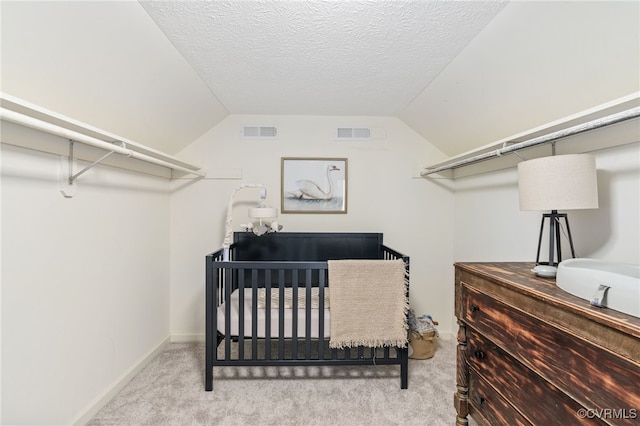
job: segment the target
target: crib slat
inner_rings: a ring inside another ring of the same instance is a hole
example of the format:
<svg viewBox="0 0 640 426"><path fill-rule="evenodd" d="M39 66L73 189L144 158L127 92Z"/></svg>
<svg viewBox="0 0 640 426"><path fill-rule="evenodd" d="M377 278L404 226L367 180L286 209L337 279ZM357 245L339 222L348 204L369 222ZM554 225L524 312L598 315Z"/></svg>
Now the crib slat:
<svg viewBox="0 0 640 426"><path fill-rule="evenodd" d="M321 343L324 341L324 332L325 310L325 270L318 270L318 295L319 299L318 303L318 318L319 322L318 329L318 336L319 340L318 347L318 359L324 359L324 344Z"/></svg>
<svg viewBox="0 0 640 426"><path fill-rule="evenodd" d="M238 329L238 359L244 359L244 303L245 277L244 270L240 270L238 276L239 305L238 308L238 322L239 320Z"/></svg>
<svg viewBox="0 0 640 426"><path fill-rule="evenodd" d="M225 359L230 359L230 340L231 342L230 329L231 325L229 320L230 316L231 302L230 303L232 288L232 278L233 270L225 270L225 282L224 289L225 293L224 297L225 307L225 348Z"/></svg>
<svg viewBox="0 0 640 426"><path fill-rule="evenodd" d="M311 359L311 316L312 312L311 308L312 302L311 292L312 288L312 270L307 268L305 275L306 298L305 311L305 348L304 359Z"/></svg>
<svg viewBox="0 0 640 426"><path fill-rule="evenodd" d="M265 282L264 286L265 294L265 352L264 359L271 359L271 292L272 288L271 275L272 270L268 268L265 272Z"/></svg>
<svg viewBox="0 0 640 426"><path fill-rule="evenodd" d="M258 311L257 307L258 297L258 269L252 269L251 284L252 317L251 344L252 348L251 359L256 360L258 357L258 351L257 353L258 345L257 335L258 333L258 321L256 320L258 317Z"/></svg>
<svg viewBox="0 0 640 426"><path fill-rule="evenodd" d="M284 303L280 303L279 306L278 326L279 330L278 347L278 359L284 359L285 337L284 305ZM285 272L283 268L279 270L278 282L279 300L282 301L284 300L285 276Z"/></svg>
<svg viewBox="0 0 640 426"><path fill-rule="evenodd" d="M298 359L298 353L297 349L298 345L298 292L299 287L298 274L298 270L293 268L292 273L292 322L291 345L291 359Z"/></svg>

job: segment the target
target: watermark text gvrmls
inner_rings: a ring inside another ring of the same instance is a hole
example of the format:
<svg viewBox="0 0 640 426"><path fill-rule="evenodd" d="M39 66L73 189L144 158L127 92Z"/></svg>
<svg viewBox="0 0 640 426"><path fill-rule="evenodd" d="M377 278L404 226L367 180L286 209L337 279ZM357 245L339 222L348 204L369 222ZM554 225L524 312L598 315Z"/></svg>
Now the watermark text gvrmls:
<svg viewBox="0 0 640 426"><path fill-rule="evenodd" d="M592 419L596 418L601 419L634 419L638 418L638 410L634 408L629 409L625 408L619 409L606 408L596 409L590 409L582 408L577 411L577 415L581 418L587 418Z"/></svg>

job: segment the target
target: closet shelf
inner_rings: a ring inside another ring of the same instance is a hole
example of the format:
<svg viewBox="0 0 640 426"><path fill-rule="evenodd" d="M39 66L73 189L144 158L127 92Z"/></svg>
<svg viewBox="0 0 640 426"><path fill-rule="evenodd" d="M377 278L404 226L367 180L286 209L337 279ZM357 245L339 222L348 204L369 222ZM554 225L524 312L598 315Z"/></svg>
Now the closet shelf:
<svg viewBox="0 0 640 426"><path fill-rule="evenodd" d="M453 179L494 170L513 167L523 159L517 154L523 150L527 149L527 159L550 155L551 151L544 147L562 141L557 150L558 154L567 153L581 153L640 141L638 120L640 116L640 91L602 105L518 134L450 158L445 161L424 167L419 176L426 178L436 177ZM507 154L516 154L515 158ZM604 136L603 131L607 132Z"/></svg>
<svg viewBox="0 0 640 426"><path fill-rule="evenodd" d="M199 167L182 161L170 155L127 139L115 135L45 109L1 92L0 97L1 104L0 115L2 121L9 122L63 138L71 142L77 142L108 152L90 166L92 167L113 153L118 154L186 175L193 175L197 177L204 177L205 175ZM38 148L53 153L59 154L59 147L43 148L39 144ZM37 149L32 145L12 142L3 138L2 142Z"/></svg>

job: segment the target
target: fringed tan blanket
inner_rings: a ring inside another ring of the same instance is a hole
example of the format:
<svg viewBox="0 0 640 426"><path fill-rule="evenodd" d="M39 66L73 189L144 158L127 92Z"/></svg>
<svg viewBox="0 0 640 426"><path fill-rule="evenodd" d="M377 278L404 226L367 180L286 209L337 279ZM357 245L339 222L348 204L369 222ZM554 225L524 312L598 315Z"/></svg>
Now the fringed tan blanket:
<svg viewBox="0 0 640 426"><path fill-rule="evenodd" d="M392 346L405 347L407 343L407 324L406 315L409 305L406 293L407 287L405 265L402 260L328 260L329 290L331 303L330 348L338 348L359 346L374 347Z"/></svg>

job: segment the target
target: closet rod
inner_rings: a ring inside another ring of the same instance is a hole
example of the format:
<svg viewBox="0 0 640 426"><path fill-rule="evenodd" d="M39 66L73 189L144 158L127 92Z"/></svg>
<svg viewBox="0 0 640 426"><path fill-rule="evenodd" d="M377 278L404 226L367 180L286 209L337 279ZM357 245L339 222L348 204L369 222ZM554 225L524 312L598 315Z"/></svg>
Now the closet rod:
<svg viewBox="0 0 640 426"><path fill-rule="evenodd" d="M199 176L204 177L204 173L194 170L163 160L152 157L112 143L108 142L68 129L22 114L1 107L0 112L0 117L4 120L45 132L88 145L105 150L110 151L146 162L171 169Z"/></svg>
<svg viewBox="0 0 640 426"><path fill-rule="evenodd" d="M615 124L628 120L640 117L640 107L636 107L604 117L592 120L588 122L573 126L557 131L508 146L503 146L511 142L506 141L501 148L435 168L428 168L424 171L420 173L421 177L447 170L457 168L497 157L523 149L539 145L556 141L560 139Z"/></svg>

